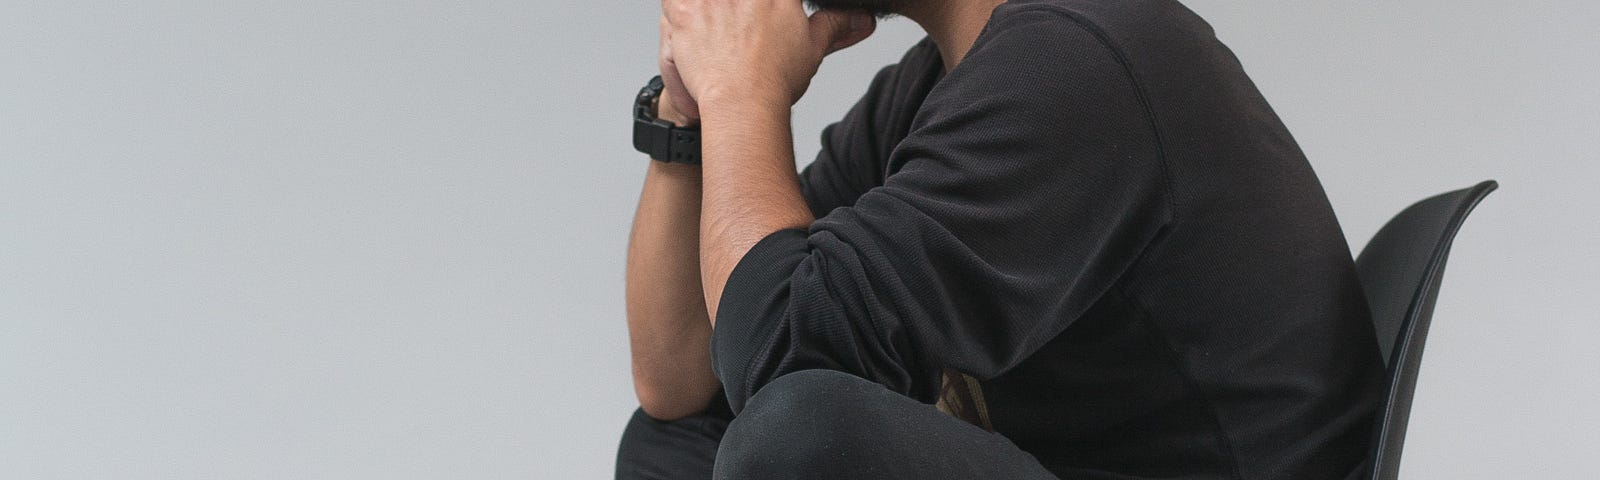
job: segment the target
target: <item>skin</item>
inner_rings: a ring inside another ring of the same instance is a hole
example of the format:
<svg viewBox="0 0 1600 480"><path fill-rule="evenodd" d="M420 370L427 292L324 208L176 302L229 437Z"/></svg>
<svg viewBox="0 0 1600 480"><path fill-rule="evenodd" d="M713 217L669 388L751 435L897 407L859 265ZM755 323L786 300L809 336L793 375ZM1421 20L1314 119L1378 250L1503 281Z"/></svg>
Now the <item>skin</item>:
<svg viewBox="0 0 1600 480"><path fill-rule="evenodd" d="M666 86L658 107L658 117L680 124L702 126L702 163L699 167L650 162L629 242L626 278L627 310L636 394L645 413L656 419L673 420L702 412L720 385L711 371L710 340L719 299L734 266L758 240L779 229L808 226L814 219L801 195L793 151L789 109L802 96L825 56L864 40L874 31L875 19L898 13L920 24L938 46L947 71L960 63L1000 0L813 0L822 9L808 17L801 2L793 0L663 0L659 64Z"/></svg>

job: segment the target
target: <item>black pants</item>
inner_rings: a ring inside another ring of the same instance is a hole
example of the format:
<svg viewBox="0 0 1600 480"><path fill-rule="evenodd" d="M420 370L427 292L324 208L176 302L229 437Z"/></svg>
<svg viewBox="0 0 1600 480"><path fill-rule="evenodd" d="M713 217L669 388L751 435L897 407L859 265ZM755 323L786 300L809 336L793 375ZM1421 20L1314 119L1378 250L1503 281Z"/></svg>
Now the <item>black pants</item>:
<svg viewBox="0 0 1600 480"><path fill-rule="evenodd" d="M732 415L720 394L703 414L674 421L657 421L636 410L623 435L617 459L616 479L787 479L810 478L843 479L933 479L960 478L1055 479L1037 460L1002 436L985 431L914 400L852 375L826 370L808 370L785 375L760 389L737 418Z"/></svg>

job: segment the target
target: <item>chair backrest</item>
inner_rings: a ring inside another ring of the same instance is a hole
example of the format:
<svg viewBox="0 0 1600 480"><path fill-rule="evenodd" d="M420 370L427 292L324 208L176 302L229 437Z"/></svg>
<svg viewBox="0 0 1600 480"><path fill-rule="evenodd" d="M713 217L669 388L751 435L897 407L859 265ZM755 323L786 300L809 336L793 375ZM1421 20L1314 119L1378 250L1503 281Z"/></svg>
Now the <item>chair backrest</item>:
<svg viewBox="0 0 1600 480"><path fill-rule="evenodd" d="M1358 256L1356 263L1361 283L1370 305L1386 369L1384 395L1369 456L1369 478L1380 480L1396 479L1422 354L1442 276L1452 241L1467 215L1490 192L1497 188L1497 183L1490 179L1471 187L1427 198L1406 208L1381 228Z"/></svg>

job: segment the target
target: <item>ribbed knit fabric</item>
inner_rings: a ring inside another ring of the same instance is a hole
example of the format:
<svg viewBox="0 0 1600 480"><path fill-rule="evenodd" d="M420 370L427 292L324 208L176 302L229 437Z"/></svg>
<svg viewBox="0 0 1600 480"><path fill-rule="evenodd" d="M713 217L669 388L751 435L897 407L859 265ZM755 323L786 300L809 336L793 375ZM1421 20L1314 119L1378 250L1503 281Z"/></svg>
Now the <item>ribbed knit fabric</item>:
<svg viewBox="0 0 1600 480"><path fill-rule="evenodd" d="M1344 478L1361 463L1378 394L1381 361L1348 248L1320 184L1290 135L1209 25L1173 1L1013 0L999 7L963 61L947 75L930 40L912 47L899 64L885 68L843 120L824 130L822 152L801 174L803 194L818 218L810 227L776 231L756 244L734 268L719 304L713 347L713 364L735 413L764 384L788 372L819 368L849 372L926 403L935 401L946 367L978 379L992 426L1063 478Z"/></svg>

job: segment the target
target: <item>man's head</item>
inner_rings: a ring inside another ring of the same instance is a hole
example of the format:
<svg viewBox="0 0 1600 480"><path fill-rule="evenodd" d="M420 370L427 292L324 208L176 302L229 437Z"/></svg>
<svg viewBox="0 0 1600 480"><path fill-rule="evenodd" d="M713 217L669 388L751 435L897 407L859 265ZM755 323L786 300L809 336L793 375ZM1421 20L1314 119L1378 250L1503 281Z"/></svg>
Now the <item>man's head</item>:
<svg viewBox="0 0 1600 480"><path fill-rule="evenodd" d="M905 7L909 6L919 0L805 0L807 4L816 9L865 10L880 19L897 14L903 14Z"/></svg>

